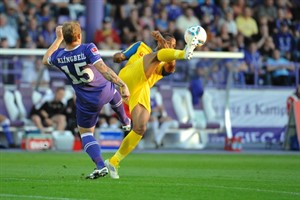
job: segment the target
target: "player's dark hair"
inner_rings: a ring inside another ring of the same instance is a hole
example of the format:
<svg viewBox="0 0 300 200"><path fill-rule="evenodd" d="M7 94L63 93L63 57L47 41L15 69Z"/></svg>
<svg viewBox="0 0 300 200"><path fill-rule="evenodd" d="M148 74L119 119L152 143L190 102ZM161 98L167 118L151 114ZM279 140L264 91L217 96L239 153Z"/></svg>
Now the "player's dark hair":
<svg viewBox="0 0 300 200"><path fill-rule="evenodd" d="M162 33L161 35L167 40L171 39L172 38L176 38L170 33Z"/></svg>
<svg viewBox="0 0 300 200"><path fill-rule="evenodd" d="M73 22L66 22L63 24L62 31L64 39L66 43L67 44L71 44L73 42L77 41L79 33L80 35L81 33L81 28L79 23L75 21L71 21Z"/></svg>

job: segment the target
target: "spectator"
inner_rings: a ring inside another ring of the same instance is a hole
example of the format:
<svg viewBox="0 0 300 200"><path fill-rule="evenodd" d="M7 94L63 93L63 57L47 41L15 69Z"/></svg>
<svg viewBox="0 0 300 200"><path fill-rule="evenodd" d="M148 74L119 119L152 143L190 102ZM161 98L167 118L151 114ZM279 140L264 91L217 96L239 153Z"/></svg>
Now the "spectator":
<svg viewBox="0 0 300 200"><path fill-rule="evenodd" d="M236 36L237 34L237 26L235 21L234 18L232 10L228 10L225 14L225 17L224 18L220 18L220 20L218 22L218 29L220 32L222 25L225 25L227 27L228 33L233 34L231 35Z"/></svg>
<svg viewBox="0 0 300 200"><path fill-rule="evenodd" d="M236 17L242 15L245 9L246 5L246 1L244 0L235 0L232 6L232 7L234 14L235 19Z"/></svg>
<svg viewBox="0 0 300 200"><path fill-rule="evenodd" d="M226 18L227 13L232 13L232 17L233 15L233 10L231 6L230 5L230 0L222 0L220 3L220 17L224 19L225 18Z"/></svg>
<svg viewBox="0 0 300 200"><path fill-rule="evenodd" d="M69 15L72 21L73 20L77 20L79 17L79 16L83 15L85 11L85 7L82 0L70 0L70 3L68 5ZM106 4L108 4L107 2Z"/></svg>
<svg viewBox="0 0 300 200"><path fill-rule="evenodd" d="M41 27L39 27L36 19L35 18L31 18L28 23L27 30L28 35L31 37L33 43L35 43L37 47L42 47L42 44L41 44L43 40L43 37L41 35Z"/></svg>
<svg viewBox="0 0 300 200"><path fill-rule="evenodd" d="M191 81L190 85L190 89L192 97L192 100L193 106L199 106L200 104L200 100L203 94L204 90L203 80L206 75L206 73L205 69L201 67L197 67L195 70L195 74L192 80Z"/></svg>
<svg viewBox="0 0 300 200"><path fill-rule="evenodd" d="M118 49L120 48L121 40L118 34L116 29L113 28L113 22L111 18L109 17L105 17L103 21L103 27L100 29L96 30L95 34L94 35L94 42L100 50L101 49Z"/></svg>
<svg viewBox="0 0 300 200"><path fill-rule="evenodd" d="M295 41L294 40L293 36L290 32L288 25L289 24L285 21L283 21L282 23L281 21L280 31L276 34L273 37L276 48L279 49L281 56L282 56L288 59L291 59L291 57L293 50L294 46L293 46Z"/></svg>
<svg viewBox="0 0 300 200"><path fill-rule="evenodd" d="M257 45L256 43L252 41L249 45L249 46L245 52L245 61L247 65L248 70L246 74L246 83L249 84L263 84L264 75L265 73L262 67L263 66L262 59L260 52L257 49Z"/></svg>
<svg viewBox="0 0 300 200"><path fill-rule="evenodd" d="M261 5L259 5L255 14L256 19L258 19L264 16L267 17L268 23L271 23L276 19L277 15L276 8L274 4L274 0L264 0L264 3Z"/></svg>
<svg viewBox="0 0 300 200"><path fill-rule="evenodd" d="M79 132L77 127L76 112L76 97L75 92L72 97L67 102L65 110L66 118L67 121L66 130L70 130L76 138L80 139L80 137Z"/></svg>
<svg viewBox="0 0 300 200"><path fill-rule="evenodd" d="M0 38L6 38L8 43L8 47L11 48L15 48L19 47L20 43L19 39L19 35L16 28L15 28L7 23L7 16L3 13L1 13L0 16Z"/></svg>
<svg viewBox="0 0 300 200"><path fill-rule="evenodd" d="M173 35L175 38L177 42L176 43L176 48L179 49L183 49L185 45L184 36L179 29L176 28L176 24L175 21L169 21L168 24L168 28L167 32Z"/></svg>
<svg viewBox="0 0 300 200"><path fill-rule="evenodd" d="M141 29L139 22L139 18L138 11L137 9L132 9L129 17L124 20L122 20L120 30L121 28L121 40L123 44L127 45L136 41L137 36Z"/></svg>
<svg viewBox="0 0 300 200"><path fill-rule="evenodd" d="M291 75L294 71L294 66L291 62L284 58L280 56L280 51L277 49L273 51L273 56L266 61L267 69L267 73L268 71L271 75L272 84L278 86L286 86L291 85L292 78Z"/></svg>
<svg viewBox="0 0 300 200"><path fill-rule="evenodd" d="M294 19L300 19L300 14L299 10L300 6L300 1L298 0L292 0L288 1L290 2L290 8Z"/></svg>
<svg viewBox="0 0 300 200"><path fill-rule="evenodd" d="M218 34L217 35L217 45L220 49L221 47L221 51L229 51L229 49L232 44L232 42L234 39L233 35L230 33L228 31L226 24L223 24L221 27L220 33Z"/></svg>
<svg viewBox="0 0 300 200"><path fill-rule="evenodd" d="M151 30L149 31L153 31L155 27L155 23L153 17L152 8L149 6L147 6L143 8L143 11L141 16L140 17L139 23L142 29L145 29L143 28L147 27Z"/></svg>
<svg viewBox="0 0 300 200"><path fill-rule="evenodd" d="M277 9L282 9L284 14L285 18L290 21L291 20L293 19L293 15L292 10L293 7L296 7L296 5L290 1L286 0L276 0L276 3ZM299 0L298 3L299 5Z"/></svg>
<svg viewBox="0 0 300 200"><path fill-rule="evenodd" d="M9 46L8 41L6 37L1 37L0 40L0 48L9 48Z"/></svg>
<svg viewBox="0 0 300 200"><path fill-rule="evenodd" d="M2 127L2 131L4 134L6 138L7 142L9 148L14 148L18 146L14 143L14 142L12 134L10 130L10 122L8 118L1 114L0 115L0 126ZM5 146L1 145L0 146L1 148L5 148Z"/></svg>
<svg viewBox="0 0 300 200"><path fill-rule="evenodd" d="M268 37L269 39L269 29L267 25L261 25L259 28L259 33L253 36L253 38L255 41L257 45L257 48L260 49L263 45L267 39Z"/></svg>
<svg viewBox="0 0 300 200"><path fill-rule="evenodd" d="M168 116L166 111L165 110L163 105L159 103L155 97L151 97L151 114L148 125L147 129L151 129L153 133L155 146L158 148L162 146L162 140L165 135L167 130L170 128L178 128L179 124L177 121Z"/></svg>
<svg viewBox="0 0 300 200"><path fill-rule="evenodd" d="M147 25L142 31L138 38L138 41L144 41L144 43L145 43L149 46L153 46L155 42L153 41L153 37L152 37L150 28Z"/></svg>
<svg viewBox="0 0 300 200"><path fill-rule="evenodd" d="M37 15L38 24L41 26L44 26L52 17L50 5L49 3L45 2L46 3L42 3L40 10L40 11Z"/></svg>
<svg viewBox="0 0 300 200"><path fill-rule="evenodd" d="M50 46L55 39L56 37L55 31L56 23L53 17L52 19L51 19L45 23L44 29L42 30L41 35L42 37L41 42L41 46L44 48L46 48Z"/></svg>
<svg viewBox="0 0 300 200"><path fill-rule="evenodd" d="M39 86L45 87L49 87L50 80L50 76L48 68L45 68L43 64L42 65L42 61L40 58L32 57L23 57L22 60L23 67L22 68L22 75L21 82L24 83L28 83L32 85L34 87L38 85ZM30 76L27 75L30 74Z"/></svg>
<svg viewBox="0 0 300 200"><path fill-rule="evenodd" d="M159 15L157 19L155 21L155 26L158 31L163 32L161 33L167 32L168 28L168 15L166 9L162 9L159 13Z"/></svg>
<svg viewBox="0 0 300 200"><path fill-rule="evenodd" d="M238 31L242 33L246 38L252 38L250 37L258 33L258 28L257 24L255 20L252 16L252 11L250 7L245 7L243 14L239 14L241 15L237 16L236 21Z"/></svg>
<svg viewBox="0 0 300 200"><path fill-rule="evenodd" d="M63 98L65 93L65 89L62 87L56 88L54 100L45 102L41 107L37 109L34 106L31 111L30 116L35 125L39 128L42 133L46 130L45 127L53 127L57 130L61 131L65 130L66 124L65 107L62 101Z"/></svg>
<svg viewBox="0 0 300 200"><path fill-rule="evenodd" d="M132 11L133 10L137 9L137 5L136 7L135 2L134 0L126 0L126 2L121 5L120 8L120 12L121 20L125 20L129 18L130 18Z"/></svg>
<svg viewBox="0 0 300 200"><path fill-rule="evenodd" d="M27 22L33 19L35 19L35 20L38 25L38 22L36 18L38 17L38 12L37 14L38 9L36 5L32 3L28 3L25 8L25 11L24 11L26 22L29 23Z"/></svg>
<svg viewBox="0 0 300 200"><path fill-rule="evenodd" d="M184 13L183 15L179 16L176 20L176 28L180 31L182 35L185 33L186 29L194 25L199 25L200 23L200 22L197 17L196 18L192 9L192 8L187 7L189 8L185 8Z"/></svg>
<svg viewBox="0 0 300 200"><path fill-rule="evenodd" d="M275 49L275 45L272 37L270 36L265 39L263 44L259 50L259 51L261 54L263 58L264 63L269 57L272 57L273 52Z"/></svg>
<svg viewBox="0 0 300 200"><path fill-rule="evenodd" d="M205 0L205 2L204 3L200 3L195 9L195 12L198 19L203 19L204 16L207 16L208 18L208 22L210 25L214 23L215 23L216 19L218 19L220 16L220 8L215 5L212 1L213 0Z"/></svg>
<svg viewBox="0 0 300 200"><path fill-rule="evenodd" d="M6 8L7 22L7 24L11 26L15 29L17 30L21 21L24 22L25 18L24 19L24 15L19 8L16 2L14 1L8 1Z"/></svg>
<svg viewBox="0 0 300 200"><path fill-rule="evenodd" d="M239 51L244 52L246 49L245 37L240 33L239 32L236 36L236 44Z"/></svg>
<svg viewBox="0 0 300 200"><path fill-rule="evenodd" d="M287 20L284 12L283 9L279 8L278 10L277 8L277 17L274 21L273 27L273 31L274 33L278 33L281 29L281 24L286 22L289 25L291 25L290 21Z"/></svg>
<svg viewBox="0 0 300 200"><path fill-rule="evenodd" d="M226 59L223 61L226 68L226 72L229 73L231 70L232 74L233 82L235 85L246 85L245 74L247 71L248 70L247 65L244 59ZM239 51L236 45L232 42L228 50L231 52L237 52ZM226 83L228 81L227 79Z"/></svg>
<svg viewBox="0 0 300 200"><path fill-rule="evenodd" d="M294 34L295 44L294 43L295 48L294 48L292 60L298 62L300 62L300 22L298 22L295 26L294 30ZM299 71L299 77L300 75L300 69Z"/></svg>
<svg viewBox="0 0 300 200"><path fill-rule="evenodd" d="M170 2L167 6L166 4L165 10L166 8L168 15L168 20L173 21L177 20L178 17L182 15L182 10L179 4L179 0L170 0Z"/></svg>

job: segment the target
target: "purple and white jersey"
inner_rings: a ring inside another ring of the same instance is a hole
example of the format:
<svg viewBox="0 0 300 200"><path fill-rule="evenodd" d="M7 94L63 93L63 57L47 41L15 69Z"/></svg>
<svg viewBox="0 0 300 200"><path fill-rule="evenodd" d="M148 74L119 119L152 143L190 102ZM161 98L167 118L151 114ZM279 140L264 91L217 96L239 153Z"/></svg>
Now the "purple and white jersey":
<svg viewBox="0 0 300 200"><path fill-rule="evenodd" d="M69 50L62 48L57 49L48 59L48 64L53 65L60 69L67 77L70 81L75 91L76 95L77 110L78 109L84 112L91 112L100 111L103 105L109 102L113 97L115 91L115 87L113 83L105 79L99 71L92 65L102 60L100 54L95 44L91 43L89 44L83 44L79 45L73 49Z"/></svg>

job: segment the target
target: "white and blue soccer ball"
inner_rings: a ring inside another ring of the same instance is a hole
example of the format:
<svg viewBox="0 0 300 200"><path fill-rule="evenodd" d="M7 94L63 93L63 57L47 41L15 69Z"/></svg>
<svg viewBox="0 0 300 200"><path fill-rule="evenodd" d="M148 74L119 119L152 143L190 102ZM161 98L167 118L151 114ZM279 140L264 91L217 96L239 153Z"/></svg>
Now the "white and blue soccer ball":
<svg viewBox="0 0 300 200"><path fill-rule="evenodd" d="M204 28L199 25L195 25L197 26L192 26L187 29L186 30L184 36L185 42L188 44L193 40L195 36L197 36L198 42L198 46L202 46L206 41L207 37L207 34Z"/></svg>

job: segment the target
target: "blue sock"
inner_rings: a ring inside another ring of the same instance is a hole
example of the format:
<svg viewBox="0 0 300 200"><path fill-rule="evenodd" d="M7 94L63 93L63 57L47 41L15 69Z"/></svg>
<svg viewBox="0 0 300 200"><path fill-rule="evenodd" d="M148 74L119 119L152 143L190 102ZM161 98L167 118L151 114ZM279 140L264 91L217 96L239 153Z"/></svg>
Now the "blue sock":
<svg viewBox="0 0 300 200"><path fill-rule="evenodd" d="M8 144L13 144L12 134L11 133L9 129L9 125L7 124L3 124L2 127L4 133L7 140Z"/></svg>
<svg viewBox="0 0 300 200"><path fill-rule="evenodd" d="M111 107L116 113L117 114L119 119L123 125L127 125L131 122L130 121L125 112L122 101L120 93L117 91L116 90L113 98L110 102L111 106Z"/></svg>
<svg viewBox="0 0 300 200"><path fill-rule="evenodd" d="M84 149L86 152L90 157L96 165L99 170L105 166L101 155L101 151L99 143L97 142L92 133L85 133L81 135L82 141L82 145L84 148Z"/></svg>

